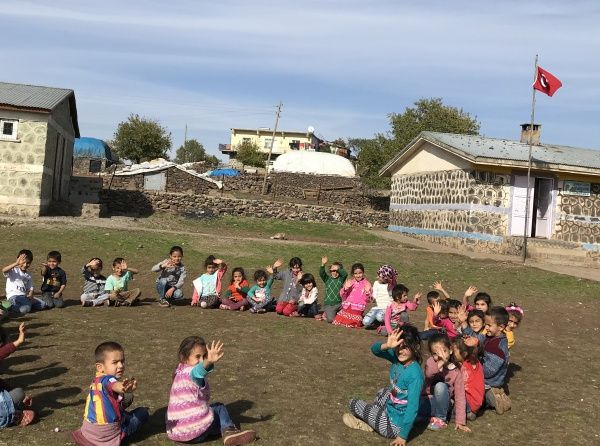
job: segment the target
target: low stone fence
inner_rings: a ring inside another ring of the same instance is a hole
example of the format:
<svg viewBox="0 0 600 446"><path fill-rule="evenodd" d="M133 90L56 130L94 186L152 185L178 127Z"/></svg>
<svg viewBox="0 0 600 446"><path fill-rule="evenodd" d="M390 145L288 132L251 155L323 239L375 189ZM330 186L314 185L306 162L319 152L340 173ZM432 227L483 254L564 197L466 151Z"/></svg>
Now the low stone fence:
<svg viewBox="0 0 600 446"><path fill-rule="evenodd" d="M359 209L351 209L314 205L276 202L263 200L240 199L181 193L165 193L145 191L125 190L102 190L101 195L101 202L106 205L110 213L136 214L142 216L151 214L157 211L161 211L185 216L208 217L228 215L250 217L317 222L339 223L372 227L387 227L389 223L389 212L384 212Z"/></svg>

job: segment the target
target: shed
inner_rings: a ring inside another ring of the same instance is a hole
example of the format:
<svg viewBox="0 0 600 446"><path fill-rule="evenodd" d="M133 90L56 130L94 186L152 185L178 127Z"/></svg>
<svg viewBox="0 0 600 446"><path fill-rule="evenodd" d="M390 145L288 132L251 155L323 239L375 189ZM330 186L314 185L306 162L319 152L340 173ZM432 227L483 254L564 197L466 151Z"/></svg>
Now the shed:
<svg viewBox="0 0 600 446"><path fill-rule="evenodd" d="M282 154L274 161L272 169L275 172L282 172L301 173L317 175L333 175L347 177L355 177L356 173L353 165L348 159L338 155L322 152L295 151Z"/></svg>
<svg viewBox="0 0 600 446"><path fill-rule="evenodd" d="M88 137L75 138L74 146L73 161L73 169L75 174L84 175L92 173L99 173L119 160L114 156L110 147L105 141L96 138Z"/></svg>

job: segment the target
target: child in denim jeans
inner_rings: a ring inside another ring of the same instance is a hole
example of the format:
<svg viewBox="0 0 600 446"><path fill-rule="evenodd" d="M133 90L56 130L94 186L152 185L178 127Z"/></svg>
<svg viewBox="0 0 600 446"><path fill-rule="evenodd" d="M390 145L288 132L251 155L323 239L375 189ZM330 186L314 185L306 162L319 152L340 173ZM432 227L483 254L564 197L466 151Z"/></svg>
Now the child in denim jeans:
<svg viewBox="0 0 600 446"><path fill-rule="evenodd" d="M170 249L169 258L162 261L152 267L151 271L160 273L156 280L156 287L159 297L159 305L163 307L169 307L172 300L178 300L183 298L182 287L186 277L186 269L181 260L183 256L183 249L179 246L174 246Z"/></svg>
<svg viewBox="0 0 600 446"><path fill-rule="evenodd" d="M368 328L376 322L383 323L386 309L392 302L392 290L396 284L397 272L391 265L382 265L378 270L377 275L377 279L372 286L372 296L376 303L374 307L371 308L363 318L362 321L363 327Z"/></svg>
<svg viewBox="0 0 600 446"><path fill-rule="evenodd" d="M41 287L42 295L41 299L43 300L46 309L50 309L55 307L60 308L64 307L63 293L67 283L67 279L66 274L63 269L58 266L61 262L61 254L57 251L49 251L46 262L42 264L42 268L41 273L43 280Z"/></svg>
<svg viewBox="0 0 600 446"><path fill-rule="evenodd" d="M24 314L28 313L32 310L42 310L45 306L42 300L33 296L34 287L32 278L28 270L33 260L33 255L30 250L24 249L19 252L16 261L4 267L2 271L6 279L6 296L8 301L11 305L8 311Z"/></svg>

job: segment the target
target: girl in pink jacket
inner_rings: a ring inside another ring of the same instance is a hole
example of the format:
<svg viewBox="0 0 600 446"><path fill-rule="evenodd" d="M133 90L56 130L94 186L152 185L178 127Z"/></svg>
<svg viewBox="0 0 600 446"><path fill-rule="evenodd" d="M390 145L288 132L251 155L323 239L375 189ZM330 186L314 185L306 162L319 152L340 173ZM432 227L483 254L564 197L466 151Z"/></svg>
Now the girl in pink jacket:
<svg viewBox="0 0 600 446"><path fill-rule="evenodd" d="M359 263L354 263L351 269L353 278L346 281L340 291L340 295L342 299L341 309L331 324L340 325L352 328L358 328L362 327L363 314L367 303L371 300L372 294L372 287L370 282L365 278L363 265Z"/></svg>

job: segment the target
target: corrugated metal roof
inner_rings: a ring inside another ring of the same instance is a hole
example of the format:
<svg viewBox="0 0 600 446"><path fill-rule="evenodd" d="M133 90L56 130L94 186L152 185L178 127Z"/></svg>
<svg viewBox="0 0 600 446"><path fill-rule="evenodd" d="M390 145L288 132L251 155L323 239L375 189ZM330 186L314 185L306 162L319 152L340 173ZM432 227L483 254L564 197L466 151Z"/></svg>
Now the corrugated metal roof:
<svg viewBox="0 0 600 446"><path fill-rule="evenodd" d="M528 158L529 145L518 141L485 137L476 135L466 135L424 131L420 136L433 142L437 141L442 144L458 150L474 158L486 158L527 162ZM600 169L600 150L589 149L549 144L542 144L532 147L532 159L534 163L542 163L589 168Z"/></svg>
<svg viewBox="0 0 600 446"><path fill-rule="evenodd" d="M10 105L16 107L29 108L47 110L51 110L68 96L74 93L73 90L59 88L38 86L0 82L0 104Z"/></svg>

